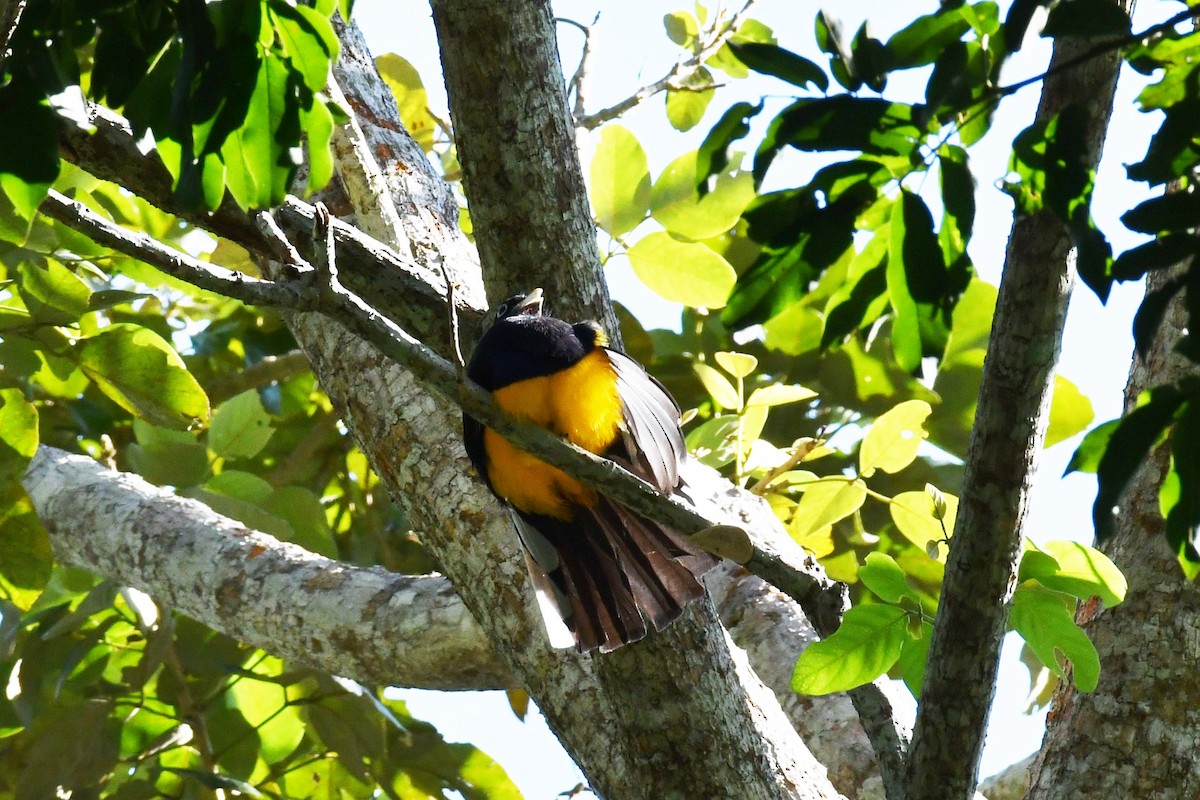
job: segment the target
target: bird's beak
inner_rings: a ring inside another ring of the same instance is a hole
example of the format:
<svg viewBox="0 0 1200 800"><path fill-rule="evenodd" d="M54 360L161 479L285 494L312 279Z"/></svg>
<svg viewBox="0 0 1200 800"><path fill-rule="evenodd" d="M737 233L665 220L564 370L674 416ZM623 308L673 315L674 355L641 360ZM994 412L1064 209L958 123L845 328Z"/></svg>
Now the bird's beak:
<svg viewBox="0 0 1200 800"><path fill-rule="evenodd" d="M543 303L543 295L541 287L532 289L523 299L510 313L511 315L520 314L541 315Z"/></svg>

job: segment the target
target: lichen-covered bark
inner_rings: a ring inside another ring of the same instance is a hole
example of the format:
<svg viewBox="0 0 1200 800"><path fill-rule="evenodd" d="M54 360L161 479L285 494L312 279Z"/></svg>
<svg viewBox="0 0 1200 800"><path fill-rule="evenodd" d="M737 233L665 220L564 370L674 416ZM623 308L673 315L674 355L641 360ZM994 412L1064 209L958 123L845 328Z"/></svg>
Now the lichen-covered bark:
<svg viewBox="0 0 1200 800"><path fill-rule="evenodd" d="M551 312L568 319L596 318L612 334L620 336L604 282L596 280L600 268L594 226L586 195L559 58L552 11L548 0L497 3L486 0L432 0L452 120L481 259L486 271L488 297L493 305L516 291L531 288L530 280L544 286Z"/></svg>
<svg viewBox="0 0 1200 800"><path fill-rule="evenodd" d="M1062 683L1055 695L1043 747L1035 765L1030 800L1084 797L1186 799L1200 797L1200 683L1194 677L1200 654L1200 587L1186 580L1165 542L1157 495L1167 468L1169 446L1160 446L1136 474L1125 496L1114 536L1100 547L1123 571L1129 585L1124 603L1105 609L1096 601L1082 605L1077 619L1097 648L1102 666L1097 691L1083 695L1069 682ZM1126 409L1132 408L1140 391L1196 372L1195 365L1170 351L1187 321L1182 293L1170 306L1148 357L1135 359L1126 390ZM1171 278L1169 274L1152 273L1147 282L1147 292Z"/></svg>
<svg viewBox="0 0 1200 800"><path fill-rule="evenodd" d="M362 568L330 560L222 517L197 500L181 498L132 474L112 471L91 459L42 446L22 480L51 536L56 558L150 593L158 602L239 639L268 647L276 655L364 681L436 689L496 688L517 686L445 579L429 576L402 576L377 568Z"/></svg>
<svg viewBox="0 0 1200 800"><path fill-rule="evenodd" d="M835 795L774 699L730 646L710 604L700 604L662 636L601 659L549 649L532 603L514 532L501 508L472 477L460 443L459 410L330 320L314 315L290 315L288 322L321 382L386 485L407 512L469 608L518 678L528 687L556 731L601 793L613 798L735 796L745 798L823 797ZM428 163L407 150L390 148L388 139L401 130L393 106L374 106L374 96L366 93L353 102L383 124L363 125L365 136L382 138L338 152L338 172L360 170L363 151L387 155L408 171L429 171ZM460 235L414 205L404 181L388 181L393 200L406 224L405 236L434 248L445 239L452 248ZM445 265L461 286L478 286L471 264L446 260ZM489 196L486 186L472 188L477 205L510 202L506 196ZM342 177L344 187L365 182ZM713 752L737 756L714 759ZM528 275L544 275L544 265Z"/></svg>
<svg viewBox="0 0 1200 800"><path fill-rule="evenodd" d="M963 481L963 486L908 764L908 800L946 800L973 796L986 723L995 685L1001 640L1006 626L1031 485L1043 443L1056 364L1073 273L1067 257L1071 245L1064 227L1049 209L1014 222L1004 266ZM1111 108L1120 58L1114 53L1050 76L1044 84L1037 120L1049 120L1070 103L1084 103L1090 140L1080 160L1093 170L1097 164ZM1050 70L1092 47L1087 39L1058 38Z"/></svg>

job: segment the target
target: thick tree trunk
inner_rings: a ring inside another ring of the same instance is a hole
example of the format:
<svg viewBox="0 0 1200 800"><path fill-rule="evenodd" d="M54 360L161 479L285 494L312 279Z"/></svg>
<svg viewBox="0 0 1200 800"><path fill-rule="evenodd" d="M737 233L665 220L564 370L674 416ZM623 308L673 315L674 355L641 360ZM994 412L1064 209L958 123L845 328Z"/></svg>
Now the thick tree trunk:
<svg viewBox="0 0 1200 800"><path fill-rule="evenodd" d="M1086 695L1064 681L1056 692L1043 748L1036 763L1029 799L1040 800L1083 797L1185 799L1200 797L1200 683L1191 678L1200 660L1200 587L1186 580L1165 542L1158 495L1167 468L1170 444L1159 446L1134 477L1125 497L1114 536L1100 547L1121 569L1129 583L1124 603L1113 608L1101 608L1097 600L1082 606L1077 619L1097 648L1102 666L1097 691ZM1132 409L1141 391L1197 372L1194 364L1171 352L1187 321L1182 292L1170 306L1147 358L1134 360L1126 392L1126 410ZM1170 274L1152 273L1146 282L1148 292L1170 279Z"/></svg>
<svg viewBox="0 0 1200 800"><path fill-rule="evenodd" d="M978 779L978 766L989 709L994 694L1000 646L1007 622L1027 508L1027 499L1043 444L1063 324L1074 271L1068 260L1070 242L1061 221L1048 209L1036 215L1016 220L1010 237L965 470L957 520L951 543L908 766L908 800L942 800L971 797ZM1095 169L1109 118L1120 58L1114 53L1053 75L1045 81L1036 120L1047 121L1069 104L1084 102L1091 141L1080 161ZM1086 39L1057 39L1050 70L1085 51L1093 44Z"/></svg>
<svg viewBox="0 0 1200 800"><path fill-rule="evenodd" d="M732 651L710 603L700 603L661 636L599 659L549 649L529 597L528 583L512 526L503 510L471 475L460 442L459 410L336 324L315 315L293 315L288 321L326 391L395 498L400 502L485 632L541 707L551 725L601 793L612 798L735 796L741 798L827 797L835 795L768 690L754 676L740 651ZM400 127L392 104L373 104L378 95L357 94L356 101L384 139L345 153L388 153L412 170L428 171L427 162L385 145ZM586 198L558 195L549 219L523 232L523 238L562 241L584 235L580 228L552 233L565 216L561 205L586 204ZM459 235L418 215L403 215L409 224L398 238L427 242L456 241ZM557 71L557 62L529 64L553 51L523 52L510 41L499 48L532 71ZM475 208L510 205L514 199L485 183L472 188ZM404 181L390 180L395 208L415 207ZM473 290L478 276L457 271L468 265L444 260L454 279ZM531 194L554 183L550 175L541 175L524 188ZM527 278L545 277L549 262L529 264ZM359 58L339 66L339 81L346 70L367 71ZM358 157L338 160L339 172L360 169ZM591 295L602 292L599 274L592 271ZM492 39L503 41L508 29L491 30ZM384 167L382 174L390 177L408 172ZM343 175L346 186L369 183ZM559 170L558 164L546 162L540 168ZM477 212L477 231L485 225Z"/></svg>
<svg viewBox="0 0 1200 800"><path fill-rule="evenodd" d="M600 269L595 233L575 142L574 122L568 107L552 11L548 0L496 3L485 0L432 0L453 126L491 305L538 282L546 291L550 311L568 320L595 318L619 341L619 333Z"/></svg>

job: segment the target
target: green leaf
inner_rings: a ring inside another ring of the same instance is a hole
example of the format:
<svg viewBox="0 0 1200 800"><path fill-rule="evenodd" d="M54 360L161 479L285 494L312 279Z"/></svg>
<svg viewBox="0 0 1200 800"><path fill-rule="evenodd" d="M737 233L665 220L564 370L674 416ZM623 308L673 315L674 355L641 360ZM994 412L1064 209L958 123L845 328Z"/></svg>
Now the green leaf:
<svg viewBox="0 0 1200 800"><path fill-rule="evenodd" d="M1077 385L1060 375L1055 375L1049 422L1045 439L1044 446L1049 447L1074 436L1086 429L1094 419L1094 412L1091 402L1079 389Z"/></svg>
<svg viewBox="0 0 1200 800"><path fill-rule="evenodd" d="M861 480L850 480L839 478L825 478L801 487L803 494L795 511L791 532L794 538L800 539L853 514L861 507L866 497L866 488Z"/></svg>
<svg viewBox="0 0 1200 800"><path fill-rule="evenodd" d="M305 730L302 716L296 707L288 704L287 688L269 680L256 680L246 676L230 685L229 699L240 712L244 719L254 730L260 743L262 759L269 764L278 763L294 752L304 736ZM256 666L253 672L269 676L266 668L271 667L271 674L278 674L282 669L282 663L269 656L266 661Z"/></svg>
<svg viewBox="0 0 1200 800"><path fill-rule="evenodd" d="M1185 398L1174 386L1159 386L1140 399L1140 406L1123 417L1109 436L1107 446L1097 465L1098 489L1093 508L1093 518L1097 541L1101 543L1113 535L1116 515L1120 512L1118 503L1129 481L1150 450L1164 435Z"/></svg>
<svg viewBox="0 0 1200 800"><path fill-rule="evenodd" d="M801 99L784 109L772 122L755 156L754 173L756 182L761 182L770 164L781 149L788 146L804 151L832 151L855 150L868 154L910 156L916 149L922 133L913 122L913 106L872 98L862 98L849 95L837 95L829 98Z"/></svg>
<svg viewBox="0 0 1200 800"><path fill-rule="evenodd" d="M1074 602L1068 602L1064 595L1034 586L1024 585L1018 587L1013 597L1009 624L1029 645L1044 664L1062 680L1068 677L1060 659L1069 661L1072 667L1071 677L1076 688L1085 693L1094 691L1098 682L1100 663L1095 647L1073 619Z"/></svg>
<svg viewBox="0 0 1200 800"><path fill-rule="evenodd" d="M1048 589L1066 593L1085 601L1098 596L1109 608L1123 601L1127 588L1126 579L1112 561L1098 550L1077 542L1058 540L1039 546L1029 543L1021 561L1018 579L1021 583L1032 578ZM1037 555L1047 555L1051 558L1032 558Z"/></svg>
<svg viewBox="0 0 1200 800"><path fill-rule="evenodd" d="M274 433L269 416L264 408L256 390L250 388L221 404L213 415L208 437L208 446L216 455L226 458L249 458L258 454Z"/></svg>
<svg viewBox="0 0 1200 800"><path fill-rule="evenodd" d="M53 259L46 259L38 263L23 261L18 268L18 291L35 321L53 325L65 325L77 322L81 316L89 310L90 288L70 270Z"/></svg>
<svg viewBox="0 0 1200 800"><path fill-rule="evenodd" d="M754 71L775 77L800 88L812 87L822 92L828 89L828 78L820 67L811 61L774 44L751 42L742 43L730 42L730 48L740 61Z"/></svg>
<svg viewBox="0 0 1200 800"><path fill-rule="evenodd" d="M890 515L897 529L903 537L923 552L929 553L930 543L944 540L953 533L958 505L958 498L953 495L942 493L946 503L946 509L943 519L939 520L936 513L935 502L928 491L907 491L894 496L889 506ZM939 555L944 557L945 551L939 549Z"/></svg>
<svg viewBox="0 0 1200 800"><path fill-rule="evenodd" d="M913 589L909 586L906 574L891 556L877 551L867 554L864 565L859 569L858 575L861 582L881 599L888 603L899 603L902 598L906 597L916 600L917 596Z"/></svg>
<svg viewBox="0 0 1200 800"><path fill-rule="evenodd" d="M896 665L899 669L903 680L913 697L919 699L927 662L933 627L929 622L922 621L920 635L915 638L910 637L904 643L901 655Z"/></svg>
<svg viewBox="0 0 1200 800"><path fill-rule="evenodd" d="M1120 422L1118 418L1101 424L1092 429L1084 438L1072 456L1064 472L1064 476L1073 472L1095 473L1108 446L1110 438Z"/></svg>
<svg viewBox="0 0 1200 800"><path fill-rule="evenodd" d="M635 274L645 285L664 299L693 307L719 308L724 305L737 279L736 273L725 259L703 244L682 242L665 232L655 232L644 237L631 247L627 253Z"/></svg>
<svg viewBox="0 0 1200 800"><path fill-rule="evenodd" d="M897 364L906 372L913 373L920 367L923 351L921 339L919 309L909 287L907 266L905 262L907 231L902 204L896 204L891 218L888 261L886 267L887 291L894 315L892 334L892 348Z"/></svg>
<svg viewBox="0 0 1200 800"><path fill-rule="evenodd" d="M747 173L721 174L712 188L702 197L697 190L696 163L697 155L694 150L673 160L654 183L650 197L651 215L670 232L678 237L698 241L726 233L735 227L744 210L755 197L752 177Z"/></svg>
<svg viewBox="0 0 1200 800"><path fill-rule="evenodd" d="M127 411L162 427L184 429L207 423L209 416L208 397L172 347L154 332L136 325L124 323L110 326L94 336L81 340L77 348L79 366L107 396Z"/></svg>
<svg viewBox="0 0 1200 800"><path fill-rule="evenodd" d="M693 363L693 370L699 378L712 399L718 406L726 409L739 410L741 405L736 388L730 382L727 378L714 368L702 362Z"/></svg>
<svg viewBox="0 0 1200 800"><path fill-rule="evenodd" d="M0 389L0 487L19 482L37 449L39 441L38 414L36 408L26 400L20 389Z"/></svg>
<svg viewBox="0 0 1200 800"><path fill-rule="evenodd" d="M663 23L667 36L673 42L685 48L691 48L699 31L699 24L696 19L691 13L684 11L677 11L663 16Z"/></svg>
<svg viewBox="0 0 1200 800"><path fill-rule="evenodd" d="M1151 241L1133 248L1121 254L1112 265L1112 276L1121 281L1137 280L1151 270L1170 268L1192 257L1200 251L1200 246L1197 242L1195 236L1189 233L1169 233L1160 236Z"/></svg>
<svg viewBox="0 0 1200 800"><path fill-rule="evenodd" d="M645 219L651 200L650 178L646 155L634 134L622 126L610 123L603 128L590 167L590 198L599 227L614 237L622 235L634 229Z"/></svg>
<svg viewBox="0 0 1200 800"><path fill-rule="evenodd" d="M1129 230L1150 234L1156 234L1169 231L1184 231L1200 226L1200 193L1193 185L1179 191L1169 192L1161 196L1149 199L1122 215L1121 221Z"/></svg>
<svg viewBox="0 0 1200 800"><path fill-rule="evenodd" d="M811 399L817 396L817 392L800 385L776 384L772 384L754 389L747 402L747 406L759 405L768 406L774 406L800 402Z"/></svg>
<svg viewBox="0 0 1200 800"><path fill-rule="evenodd" d="M30 608L50 578L53 564L53 555L48 535L40 522L32 502L20 484L14 483L0 487L0 591L25 611Z"/></svg>
<svg viewBox="0 0 1200 800"><path fill-rule="evenodd" d="M736 378L745 378L752 374L759 364L757 358L748 354L726 351L718 351L713 355L717 363L731 375Z"/></svg>
<svg viewBox="0 0 1200 800"><path fill-rule="evenodd" d="M666 114L671 126L679 131L687 131L699 124L715 94L715 90L711 73L701 66L677 87L669 87L665 94Z"/></svg>
<svg viewBox="0 0 1200 800"><path fill-rule="evenodd" d="M1193 580L1200 571L1200 457L1197 453L1196 442L1200 440L1200 401L1194 396L1180 408L1171 441L1172 454L1168 476L1160 490L1160 509L1166 520L1166 537L1185 574Z"/></svg>
<svg viewBox="0 0 1200 800"><path fill-rule="evenodd" d="M429 110L429 103L426 90L416 68L409 62L395 53L387 53L377 58L375 63L381 77L391 90L397 104L401 119L405 128L427 154L432 150L436 126L436 122Z"/></svg>
<svg viewBox="0 0 1200 800"><path fill-rule="evenodd" d="M208 475L209 467L207 449L197 441L194 433L157 427L139 419L135 419L132 426L138 442L127 447L126 454L133 470L152 483L180 487L190 487L202 483Z"/></svg>
<svg viewBox="0 0 1200 800"><path fill-rule="evenodd" d="M309 174L307 185L308 191L317 191L325 187L332 178L334 169L334 163L330 148L330 142L334 128L334 117L330 110L332 103L327 103L317 100L306 115L304 126L307 139L307 147L309 155Z"/></svg>
<svg viewBox="0 0 1200 800"><path fill-rule="evenodd" d="M285 486L275 491L268 501L264 504L264 508L275 516L286 521L291 528L291 535L287 540L310 551L334 559L338 558L338 550L326 521L325 510L316 494L305 488L297 486Z"/></svg>
<svg viewBox="0 0 1200 800"><path fill-rule="evenodd" d="M869 683L882 675L896 663L909 636L907 630L907 612L901 608L889 605L855 606L847 611L839 628L832 636L810 645L798 659L791 681L792 690L802 694L823 695L851 689Z"/></svg>
<svg viewBox="0 0 1200 800"><path fill-rule="evenodd" d="M755 105L745 102L738 102L729 108L707 134L696 155L696 189L701 198L709 192L709 178L724 171L729 162L729 148L734 142L746 137L750 130L749 120L762 111L763 103Z"/></svg>
<svg viewBox="0 0 1200 800"><path fill-rule="evenodd" d="M737 415L722 415L711 418L687 433L686 441L687 448L694 458L701 463L714 469L719 469L734 461L736 457L736 434L739 421Z"/></svg>
<svg viewBox="0 0 1200 800"><path fill-rule="evenodd" d="M58 117L38 90L12 72L7 79L0 83L0 118L11 122L0 126L0 190L23 221L14 225L11 221L0 222L0 236L15 241L23 241L38 207L47 194L51 183L58 177L60 166L58 147Z"/></svg>
<svg viewBox="0 0 1200 800"><path fill-rule="evenodd" d="M878 469L888 473L894 473L908 466L915 459L921 443L928 436L924 423L932 412L930 404L922 400L908 400L897 405L876 419L868 430L861 443L859 457L859 472L862 477L869 477Z"/></svg>
<svg viewBox="0 0 1200 800"><path fill-rule="evenodd" d="M896 70L908 69L933 63L942 52L953 43L959 41L964 33L970 28L970 24L957 7L950 5L936 13L918 17L888 40L885 47L889 69Z"/></svg>
<svg viewBox="0 0 1200 800"><path fill-rule="evenodd" d="M780 313L773 316L763 324L765 334L763 343L768 349L795 356L810 352L821 346L821 338L826 324L821 313L807 306L793 303Z"/></svg>

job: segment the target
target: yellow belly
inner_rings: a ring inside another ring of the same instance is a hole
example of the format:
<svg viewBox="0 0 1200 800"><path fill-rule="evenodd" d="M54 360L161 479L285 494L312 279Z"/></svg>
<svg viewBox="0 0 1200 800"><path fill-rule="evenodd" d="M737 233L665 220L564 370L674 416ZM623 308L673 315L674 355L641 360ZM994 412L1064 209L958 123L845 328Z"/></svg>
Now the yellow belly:
<svg viewBox="0 0 1200 800"><path fill-rule="evenodd" d="M567 439L578 446L598 454L608 449L618 436L622 413L613 368L603 350L597 348L572 367L551 376L526 380L495 391L493 395L500 406L515 416L522 417ZM489 479L496 492L520 510L566 520L573 516L572 505L593 506L597 501L596 494L558 469L519 449L488 428L484 433L484 445L488 460Z"/></svg>

